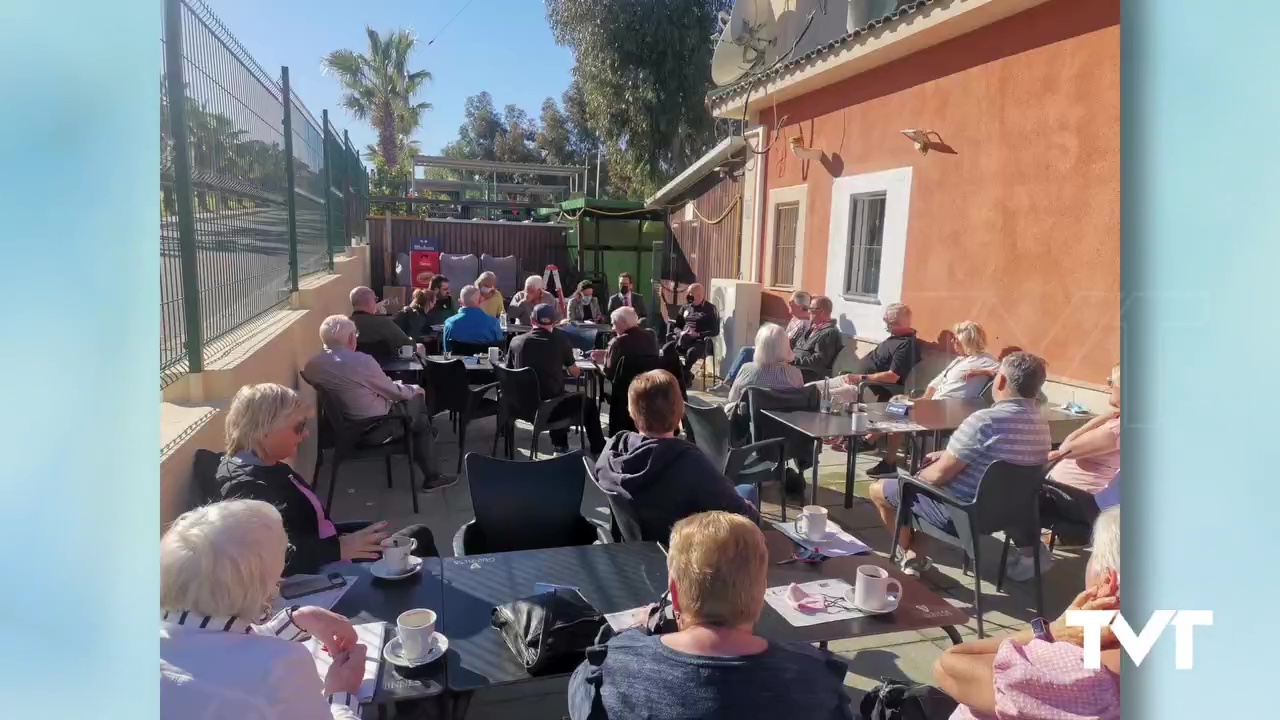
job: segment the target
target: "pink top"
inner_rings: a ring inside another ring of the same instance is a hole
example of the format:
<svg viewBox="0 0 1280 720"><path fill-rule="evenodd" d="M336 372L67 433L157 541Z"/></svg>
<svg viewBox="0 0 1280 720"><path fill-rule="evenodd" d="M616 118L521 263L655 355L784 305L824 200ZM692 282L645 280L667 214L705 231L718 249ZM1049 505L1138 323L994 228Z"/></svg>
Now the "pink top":
<svg viewBox="0 0 1280 720"><path fill-rule="evenodd" d="M338 535L335 525L325 516L322 505L306 483L300 481L296 475L291 474L290 478L295 485L308 499L314 508L317 516L318 528L318 535L320 539L324 539Z"/></svg>
<svg viewBox="0 0 1280 720"><path fill-rule="evenodd" d="M1083 651L1077 646L1064 642L1051 643L1036 639L1025 645L1007 641L1001 643L994 662L996 714L976 713L961 705L951 716L951 720L1120 720L1120 697L1119 678L1106 669L1086 670L1083 666Z"/></svg>
<svg viewBox="0 0 1280 720"><path fill-rule="evenodd" d="M1106 453L1086 458L1076 459L1067 458L1058 463L1048 477L1055 482L1082 490L1095 495L1105 490L1120 468L1120 418L1116 417L1089 432L1092 433L1109 433L1114 439L1114 449Z"/></svg>

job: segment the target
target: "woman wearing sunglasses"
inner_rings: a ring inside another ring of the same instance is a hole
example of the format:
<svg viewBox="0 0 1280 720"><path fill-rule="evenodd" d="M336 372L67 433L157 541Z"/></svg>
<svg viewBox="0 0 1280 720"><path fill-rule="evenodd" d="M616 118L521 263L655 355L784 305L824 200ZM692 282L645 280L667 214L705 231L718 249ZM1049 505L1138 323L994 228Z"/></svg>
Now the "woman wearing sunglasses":
<svg viewBox="0 0 1280 720"><path fill-rule="evenodd" d="M320 501L307 483L285 460L296 456L300 445L307 435L308 408L295 391L280 385L267 383L242 387L232 400L225 422L226 451L216 475L223 499L248 499L268 502L279 510L292 550L286 563L284 575L317 573L323 565L333 562L377 559L381 551L380 543L389 536L385 522L334 523L327 516ZM432 532L425 525L413 525L400 530L395 536L411 537L417 541L414 554L420 556L437 556Z"/></svg>

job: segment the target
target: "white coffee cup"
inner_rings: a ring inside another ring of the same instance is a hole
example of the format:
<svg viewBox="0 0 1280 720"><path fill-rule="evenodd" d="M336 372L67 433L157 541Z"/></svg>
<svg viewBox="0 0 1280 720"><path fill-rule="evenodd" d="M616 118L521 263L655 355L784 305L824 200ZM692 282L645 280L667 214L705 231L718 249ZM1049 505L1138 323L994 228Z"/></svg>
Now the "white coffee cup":
<svg viewBox="0 0 1280 720"><path fill-rule="evenodd" d="M903 587L899 581L891 577L887 571L875 565L862 565L857 569L852 601L857 608L873 612L887 611L894 608L900 601Z"/></svg>
<svg viewBox="0 0 1280 720"><path fill-rule="evenodd" d="M419 659L425 656L431 651L437 618L437 613L429 609L413 609L400 614L397 619L397 635L400 641L403 655L406 659L413 660Z"/></svg>
<svg viewBox="0 0 1280 720"><path fill-rule="evenodd" d="M398 350L398 354L401 359L410 359L414 356L415 348L413 345L401 345Z"/></svg>
<svg viewBox="0 0 1280 720"><path fill-rule="evenodd" d="M416 540L412 538L393 536L385 539L381 542L383 562L389 571L396 572L402 572L408 568L410 552L416 547Z"/></svg>
<svg viewBox="0 0 1280 720"><path fill-rule="evenodd" d="M795 522L797 532L803 537L812 541L820 541L826 538L827 530L828 512L826 508L816 505L805 505Z"/></svg>
<svg viewBox="0 0 1280 720"><path fill-rule="evenodd" d="M501 352L499 348L495 347L490 347L488 350L488 359L491 364L497 364L500 362Z"/></svg>
<svg viewBox="0 0 1280 720"><path fill-rule="evenodd" d="M851 414L852 430L858 433L866 432L869 426L869 418L867 412L855 411Z"/></svg>

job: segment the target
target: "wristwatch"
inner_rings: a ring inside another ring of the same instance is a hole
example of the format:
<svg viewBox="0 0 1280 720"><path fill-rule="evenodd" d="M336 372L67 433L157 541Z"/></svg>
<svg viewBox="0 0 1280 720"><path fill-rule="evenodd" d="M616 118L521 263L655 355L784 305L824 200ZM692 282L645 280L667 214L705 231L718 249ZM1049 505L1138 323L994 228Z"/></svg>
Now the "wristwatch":
<svg viewBox="0 0 1280 720"><path fill-rule="evenodd" d="M1041 640L1052 643L1054 639L1050 630L1050 624L1041 617L1036 617L1031 621L1031 625L1034 637Z"/></svg>

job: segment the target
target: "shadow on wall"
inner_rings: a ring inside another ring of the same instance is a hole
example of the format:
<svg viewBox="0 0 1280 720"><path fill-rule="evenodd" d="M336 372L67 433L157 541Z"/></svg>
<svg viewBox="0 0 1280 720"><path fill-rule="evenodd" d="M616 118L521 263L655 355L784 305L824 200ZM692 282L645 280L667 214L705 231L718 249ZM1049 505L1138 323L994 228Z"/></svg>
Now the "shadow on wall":
<svg viewBox="0 0 1280 720"><path fill-rule="evenodd" d="M838 328L843 335L852 337L857 335L857 328L851 319L845 314L842 312L836 322Z"/></svg>

